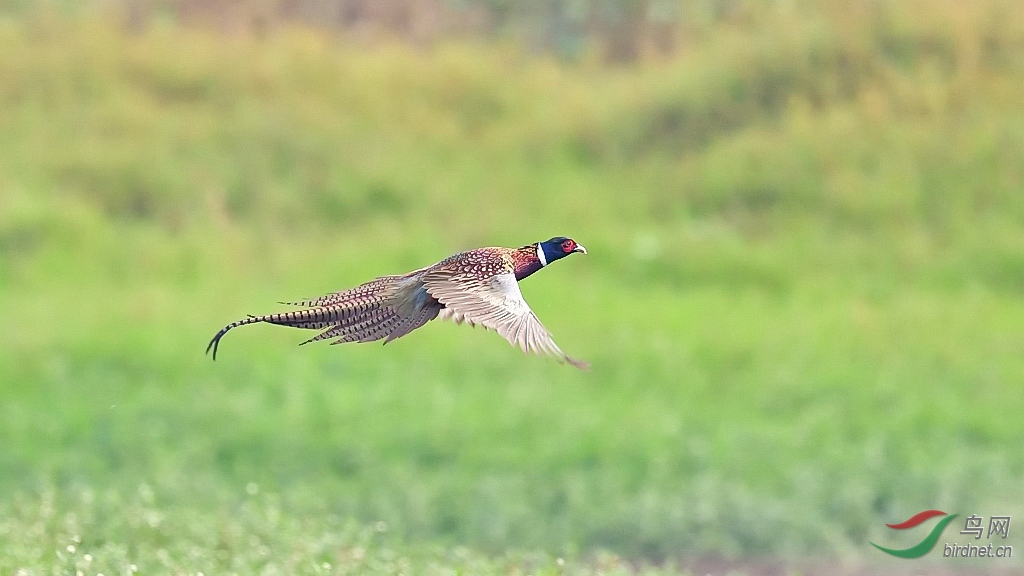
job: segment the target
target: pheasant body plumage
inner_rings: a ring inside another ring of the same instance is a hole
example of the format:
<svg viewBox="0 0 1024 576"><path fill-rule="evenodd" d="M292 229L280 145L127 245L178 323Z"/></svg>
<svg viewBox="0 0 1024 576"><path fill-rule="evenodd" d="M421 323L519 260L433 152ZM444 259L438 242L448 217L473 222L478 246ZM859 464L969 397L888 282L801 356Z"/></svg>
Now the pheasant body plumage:
<svg viewBox="0 0 1024 576"><path fill-rule="evenodd" d="M587 364L567 356L556 344L522 297L517 283L555 260L576 252L586 253L585 249L569 238L558 237L518 248L486 247L455 254L431 266L400 275L383 276L350 289L288 304L299 306L305 309L246 318L227 325L214 336L207 349L215 359L220 340L230 330L239 326L261 322L322 331L301 344L333 338L332 344L374 341L384 339L386 343L403 336L438 317L494 330L524 351L551 355L584 369Z"/></svg>

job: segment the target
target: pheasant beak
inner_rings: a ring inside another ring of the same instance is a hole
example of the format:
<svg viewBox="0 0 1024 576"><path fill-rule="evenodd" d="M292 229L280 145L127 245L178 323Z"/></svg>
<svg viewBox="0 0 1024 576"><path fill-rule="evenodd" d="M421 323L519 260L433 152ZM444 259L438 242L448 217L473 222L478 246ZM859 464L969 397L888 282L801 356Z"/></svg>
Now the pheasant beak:
<svg viewBox="0 0 1024 576"><path fill-rule="evenodd" d="M573 252L579 252L587 255L587 251L585 247L581 245L577 244L575 248L574 247Z"/></svg>

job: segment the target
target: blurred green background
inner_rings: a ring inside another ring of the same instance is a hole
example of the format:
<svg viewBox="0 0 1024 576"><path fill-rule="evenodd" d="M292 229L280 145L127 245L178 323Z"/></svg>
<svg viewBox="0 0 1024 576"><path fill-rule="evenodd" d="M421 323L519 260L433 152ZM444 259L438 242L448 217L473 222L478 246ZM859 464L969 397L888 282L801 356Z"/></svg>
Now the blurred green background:
<svg viewBox="0 0 1024 576"><path fill-rule="evenodd" d="M56 573L605 573L685 569L690 558L820 558L847 566L885 562L867 542L899 543L884 526L924 509L1024 516L1024 97L1024 4L1013 1L573 1L153 2L0 3L0 573ZM590 373L518 352L492 333L436 322L390 345L296 346L306 332L261 325L230 333L215 364L202 353L214 331L245 314L284 310L276 304L350 287L379 275L404 272L479 245L519 246L556 235L573 236L591 253L562 261L523 283L524 295L566 352L594 363Z"/></svg>

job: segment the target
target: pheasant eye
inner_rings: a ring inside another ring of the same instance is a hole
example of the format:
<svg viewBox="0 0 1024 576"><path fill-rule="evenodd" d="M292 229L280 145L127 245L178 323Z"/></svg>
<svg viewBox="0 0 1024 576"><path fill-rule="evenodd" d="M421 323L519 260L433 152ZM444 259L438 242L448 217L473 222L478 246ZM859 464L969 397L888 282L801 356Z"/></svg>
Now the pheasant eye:
<svg viewBox="0 0 1024 576"><path fill-rule="evenodd" d="M562 247L564 252L571 252L574 248L574 242L571 240L567 240L562 243Z"/></svg>

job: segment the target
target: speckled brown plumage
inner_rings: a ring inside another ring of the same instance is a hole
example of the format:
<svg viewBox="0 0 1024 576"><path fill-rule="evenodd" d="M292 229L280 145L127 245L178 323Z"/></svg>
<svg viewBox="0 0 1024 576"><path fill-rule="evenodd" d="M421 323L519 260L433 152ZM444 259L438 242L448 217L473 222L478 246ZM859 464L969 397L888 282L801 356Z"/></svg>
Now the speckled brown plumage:
<svg viewBox="0 0 1024 576"><path fill-rule="evenodd" d="M551 355L583 369L589 365L563 354L523 298L517 283L555 260L576 252L586 253L585 249L569 238L557 237L550 240L516 248L486 247L459 253L430 266L401 275L384 276L350 289L307 300L289 303L305 309L260 316L253 316L228 324L215 335L207 349L215 359L221 338L230 330L239 326L261 322L323 331L302 343L333 339L333 344L349 342L367 342L384 339L386 343L405 335L437 317L493 329L511 343L528 352Z"/></svg>

